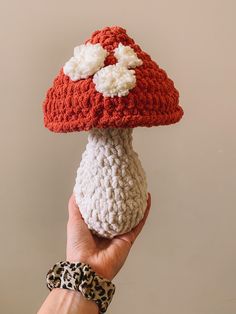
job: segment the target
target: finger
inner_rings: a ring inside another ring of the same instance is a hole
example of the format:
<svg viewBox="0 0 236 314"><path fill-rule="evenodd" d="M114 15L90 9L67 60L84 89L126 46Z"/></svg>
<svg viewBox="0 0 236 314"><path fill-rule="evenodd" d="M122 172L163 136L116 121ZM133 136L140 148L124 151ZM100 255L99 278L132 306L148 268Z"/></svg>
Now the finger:
<svg viewBox="0 0 236 314"><path fill-rule="evenodd" d="M90 231L89 230L86 224L76 203L74 194L69 198L68 209L69 215L67 227L68 231L68 235L70 233L74 234L75 233L78 235L82 235L87 233Z"/></svg>
<svg viewBox="0 0 236 314"><path fill-rule="evenodd" d="M76 202L74 194L72 194L69 200L68 206L69 220L74 220L74 219L78 220L83 219L79 209L76 203Z"/></svg>
<svg viewBox="0 0 236 314"><path fill-rule="evenodd" d="M151 196L149 192L148 194L147 205L144 216L137 226L132 229L132 230L127 233L124 234L117 237L114 237L123 240L129 244L131 247L137 237L141 231L145 223L147 218L150 211L151 203Z"/></svg>

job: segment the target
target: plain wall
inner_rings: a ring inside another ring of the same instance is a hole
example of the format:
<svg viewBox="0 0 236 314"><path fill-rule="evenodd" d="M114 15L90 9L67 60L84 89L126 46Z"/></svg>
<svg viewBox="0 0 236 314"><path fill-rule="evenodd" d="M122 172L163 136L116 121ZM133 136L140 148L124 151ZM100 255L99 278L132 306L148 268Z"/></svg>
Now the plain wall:
<svg viewBox="0 0 236 314"><path fill-rule="evenodd" d="M186 114L179 124L166 127L139 128L134 131L134 146L147 173L149 189L152 195L152 208L146 226L134 246L124 267L115 279L117 290L108 313L191 314L236 314L236 191L235 187L236 177L236 69L235 18L236 4L235 0L123 1L92 1L10 0L0 2L0 20L1 56L0 60L1 78L0 134L1 138L0 189L0 204L1 208L0 233L1 256L0 261L0 312L6 314L21 313L28 314L36 312L48 292L45 286L45 274L54 263L65 258L65 249L67 213L67 202L73 188L76 170L87 141L87 133L57 134L49 132L43 125L42 104L47 90L63 64L71 57L74 46L81 44L96 30L107 26L118 25L127 29L128 33L171 77L180 93L180 100Z"/></svg>

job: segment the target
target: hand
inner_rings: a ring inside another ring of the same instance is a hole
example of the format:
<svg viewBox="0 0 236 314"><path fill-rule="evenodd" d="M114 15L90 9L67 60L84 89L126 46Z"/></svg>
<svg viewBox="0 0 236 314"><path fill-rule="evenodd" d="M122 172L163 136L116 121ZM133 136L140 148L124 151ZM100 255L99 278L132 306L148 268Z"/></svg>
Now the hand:
<svg viewBox="0 0 236 314"><path fill-rule="evenodd" d="M112 239L101 238L94 235L91 232L84 221L75 201L74 195L71 196L68 207L69 213L69 217L67 227L67 260L71 262L83 262L89 264L96 273L107 279L112 280L121 268L124 263L135 240L142 229L148 216L151 204L151 197L148 193L147 208L144 217L137 226L127 233L117 236Z"/></svg>

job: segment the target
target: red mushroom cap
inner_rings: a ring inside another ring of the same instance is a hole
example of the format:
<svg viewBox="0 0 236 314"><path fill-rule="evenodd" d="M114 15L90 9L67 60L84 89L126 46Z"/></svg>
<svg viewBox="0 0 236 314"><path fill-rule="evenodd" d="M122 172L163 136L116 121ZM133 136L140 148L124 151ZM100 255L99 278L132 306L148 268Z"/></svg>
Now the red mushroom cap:
<svg viewBox="0 0 236 314"><path fill-rule="evenodd" d="M133 128L139 126L144 126L149 127L153 126L173 124L179 121L183 115L183 110L179 104L179 94L175 87L173 82L161 68L152 60L150 56L146 53L126 34L126 30L120 27L107 27L93 33L91 38L85 42L95 44L100 43L110 54L105 61L105 65L109 65L117 62L114 56L113 50L118 47L119 43L130 46L136 53L139 59L143 61L142 65L135 68L136 80L136 86L130 90L128 96L123 96L107 97L96 91L92 76L76 81L72 81L61 69L54 81L52 86L48 91L43 106L45 126L52 131L57 132L67 132L87 130L94 128Z"/></svg>

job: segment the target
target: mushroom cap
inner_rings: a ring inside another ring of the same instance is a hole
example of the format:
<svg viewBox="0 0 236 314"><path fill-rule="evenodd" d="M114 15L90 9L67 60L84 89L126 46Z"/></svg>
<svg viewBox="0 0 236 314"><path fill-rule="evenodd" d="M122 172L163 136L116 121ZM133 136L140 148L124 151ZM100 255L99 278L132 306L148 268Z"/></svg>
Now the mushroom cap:
<svg viewBox="0 0 236 314"><path fill-rule="evenodd" d="M53 86L47 91L46 98L43 104L44 118L44 123L47 128L55 132L67 132L87 130L94 128L132 128L140 126L144 126L148 127L162 125L169 125L177 122L183 117L183 110L179 104L179 93L176 89L172 80L167 76L166 72L157 65L146 52L142 51L132 38L127 35L126 30L120 27L115 26L106 28L94 32L91 38L85 42L95 44L100 43L109 53L105 60L105 66L117 63L114 53L114 49L121 43L126 46L130 46L135 52L139 59L143 61L142 65L135 68L136 82L136 86L130 90L127 96L121 96L109 97L105 96L96 90L92 76L77 81L73 81L64 73L62 68L53 83Z"/></svg>

